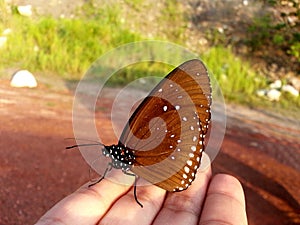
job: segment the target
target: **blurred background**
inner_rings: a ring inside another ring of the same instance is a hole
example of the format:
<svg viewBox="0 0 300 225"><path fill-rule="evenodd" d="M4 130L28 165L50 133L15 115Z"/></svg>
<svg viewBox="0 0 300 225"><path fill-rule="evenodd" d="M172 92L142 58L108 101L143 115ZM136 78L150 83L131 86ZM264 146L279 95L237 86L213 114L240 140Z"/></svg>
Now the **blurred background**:
<svg viewBox="0 0 300 225"><path fill-rule="evenodd" d="M300 43L300 0L175 0L152 1L148 0L118 0L114 1L98 0L50 0L46 2L41 0L0 0L0 187L0 224L32 224L59 200L74 191L89 180L89 167L76 149L72 150L64 150L70 142L63 139L73 137L72 122L72 104L74 92L79 81L93 62L104 53L126 43L145 40L160 40L176 43L196 53L206 64L217 80L222 90L226 102L227 112L227 129L221 151L213 163L214 173L224 172L234 175L242 182L246 195L249 224L300 224ZM167 67L143 63L136 67L122 70L110 80L111 91L136 79L146 76L164 76L169 71ZM107 95L97 109L97 125L105 130L106 144L116 142L116 138L104 128L111 126L108 110L113 105L113 98Z"/></svg>

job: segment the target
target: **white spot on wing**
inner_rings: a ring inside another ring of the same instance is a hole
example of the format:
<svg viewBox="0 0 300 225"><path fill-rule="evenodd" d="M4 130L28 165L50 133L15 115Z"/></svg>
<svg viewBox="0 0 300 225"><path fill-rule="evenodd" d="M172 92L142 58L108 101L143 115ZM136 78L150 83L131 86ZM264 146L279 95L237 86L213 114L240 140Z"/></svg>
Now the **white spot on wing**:
<svg viewBox="0 0 300 225"><path fill-rule="evenodd" d="M185 166L184 169L185 172L187 173L191 172L190 171L189 167Z"/></svg>

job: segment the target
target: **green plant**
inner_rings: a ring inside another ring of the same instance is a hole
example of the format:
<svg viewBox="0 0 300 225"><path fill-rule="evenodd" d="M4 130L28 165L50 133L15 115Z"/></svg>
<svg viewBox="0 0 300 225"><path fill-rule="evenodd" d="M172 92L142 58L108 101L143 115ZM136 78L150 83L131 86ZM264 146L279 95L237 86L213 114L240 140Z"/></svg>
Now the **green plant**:
<svg viewBox="0 0 300 225"><path fill-rule="evenodd" d="M109 17L115 23L111 24L109 20L98 19L98 17L88 17L72 19L55 19L51 17L42 17L36 20L21 17L18 15L11 15L10 23L13 28L14 35L9 36L7 44L4 48L0 49L1 58L0 59L0 67L21 67L29 69L33 71L40 71L59 74L63 77L73 78L82 76L94 60L109 49L124 43L135 41L140 39L139 35L131 32L117 23L117 18L112 15L116 15L111 8L107 10L103 8L99 13L100 17L102 11L104 16L110 15Z"/></svg>
<svg viewBox="0 0 300 225"><path fill-rule="evenodd" d="M187 21L183 11L182 8L180 1L176 0L177 1L171 0L165 0L164 2L164 6L161 10L161 14L160 18L157 19L168 25L168 32L164 34L167 38L169 40L171 40L179 43L183 41L186 24Z"/></svg>
<svg viewBox="0 0 300 225"><path fill-rule="evenodd" d="M253 51L260 51L262 47L266 48L269 47L276 46L276 51L280 50L286 54L295 58L291 61L298 61L300 64L299 54L300 30L300 4L298 0L291 0L281 1L267 0L264 5L271 5L275 9L279 10L280 17L274 15L269 12L259 17L255 17L252 23L248 28L248 37L246 41Z"/></svg>
<svg viewBox="0 0 300 225"><path fill-rule="evenodd" d="M228 99L242 103L250 103L256 97L255 92L260 88L266 86L266 78L257 74L254 70L252 70L249 63L243 61L239 58L235 56L230 48L218 47L213 47L206 53L202 56L203 60L211 70L211 71L218 81L224 95Z"/></svg>
<svg viewBox="0 0 300 225"><path fill-rule="evenodd" d="M270 16L268 15L264 15L264 16L257 18L254 19L252 23L248 28L248 36L247 43L251 46L253 50L256 50L262 46L266 44L265 43L270 41L271 37L273 36L272 31L271 21L272 21Z"/></svg>
<svg viewBox="0 0 300 225"><path fill-rule="evenodd" d="M7 5L5 1L1 0L0 3L0 24L5 26L6 25L7 25L8 18L9 16L8 9Z"/></svg>
<svg viewBox="0 0 300 225"><path fill-rule="evenodd" d="M291 45L289 51L288 49L288 53L294 56L298 59L299 62L300 60L300 42L296 42L298 43L295 43Z"/></svg>
<svg viewBox="0 0 300 225"><path fill-rule="evenodd" d="M226 38L225 33L221 32L216 28L210 28L212 29L207 29L205 33L207 34L205 35L208 39L209 40L210 40L212 46L217 46L215 45L221 46L226 44Z"/></svg>

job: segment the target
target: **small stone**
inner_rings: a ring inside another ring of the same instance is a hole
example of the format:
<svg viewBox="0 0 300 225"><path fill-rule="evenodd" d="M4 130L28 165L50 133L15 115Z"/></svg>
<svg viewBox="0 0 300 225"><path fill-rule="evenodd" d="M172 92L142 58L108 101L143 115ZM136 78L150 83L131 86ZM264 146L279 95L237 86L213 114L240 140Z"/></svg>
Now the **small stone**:
<svg viewBox="0 0 300 225"><path fill-rule="evenodd" d="M27 70L21 70L17 72L13 75L13 76L11 80L10 85L13 87L27 87L32 88L37 87L37 82L35 78L32 73L31 73Z"/></svg>
<svg viewBox="0 0 300 225"><path fill-rule="evenodd" d="M207 45L208 44L208 40L206 38L202 37L198 40L198 42L199 44L203 46L203 45Z"/></svg>
<svg viewBox="0 0 300 225"><path fill-rule="evenodd" d="M39 50L39 48L36 44L33 49L34 52L38 52Z"/></svg>
<svg viewBox="0 0 300 225"><path fill-rule="evenodd" d="M7 37L3 36L0 36L0 48L4 47L7 41Z"/></svg>
<svg viewBox="0 0 300 225"><path fill-rule="evenodd" d="M281 94L281 92L276 89L272 89L268 91L266 95L267 95L268 99L271 101L279 101Z"/></svg>
<svg viewBox="0 0 300 225"><path fill-rule="evenodd" d="M296 97L300 96L299 95L299 91L297 89L290 85L283 85L282 90L282 91L287 92Z"/></svg>
<svg viewBox="0 0 300 225"><path fill-rule="evenodd" d="M17 9L20 15L28 17L31 17L32 15L32 6L30 5L25 5L23 6L18 6Z"/></svg>
<svg viewBox="0 0 300 225"><path fill-rule="evenodd" d="M257 90L256 93L259 97L265 96L267 94L267 90L263 89L259 89L261 90Z"/></svg>
<svg viewBox="0 0 300 225"><path fill-rule="evenodd" d="M2 35L6 36L10 34L12 31L10 28L6 28L2 33Z"/></svg>
<svg viewBox="0 0 300 225"><path fill-rule="evenodd" d="M282 84L281 80L277 80L275 81L268 86L272 89L280 89L282 85Z"/></svg>
<svg viewBox="0 0 300 225"><path fill-rule="evenodd" d="M294 88L298 90L299 92L300 90L300 78L296 77L292 77L290 80L290 82Z"/></svg>
<svg viewBox="0 0 300 225"><path fill-rule="evenodd" d="M217 31L222 34L224 33L224 31L223 27L219 27L218 26Z"/></svg>

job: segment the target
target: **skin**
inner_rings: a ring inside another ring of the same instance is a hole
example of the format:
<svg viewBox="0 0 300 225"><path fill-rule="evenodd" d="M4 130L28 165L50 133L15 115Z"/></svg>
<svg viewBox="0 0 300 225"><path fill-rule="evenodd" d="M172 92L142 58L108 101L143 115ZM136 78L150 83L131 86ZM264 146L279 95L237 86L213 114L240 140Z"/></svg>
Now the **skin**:
<svg viewBox="0 0 300 225"><path fill-rule="evenodd" d="M143 205L143 209L135 202L133 194L133 187L117 184L106 179L90 187L86 184L70 195L59 202L44 215L36 224L39 225L51 224L64 225L71 224L75 225L83 224L87 225L92 224L110 224L119 225L130 224L134 225L153 224L163 224L168 225L187 224L191 225L196 224L204 225L217 224L246 225L247 221L244 192L240 183L237 179L229 175L223 174L212 176L210 167L204 171L198 172L195 180L191 186L185 191L173 193L168 193L162 189L154 185L142 186L137 186L137 196L139 200Z"/></svg>

